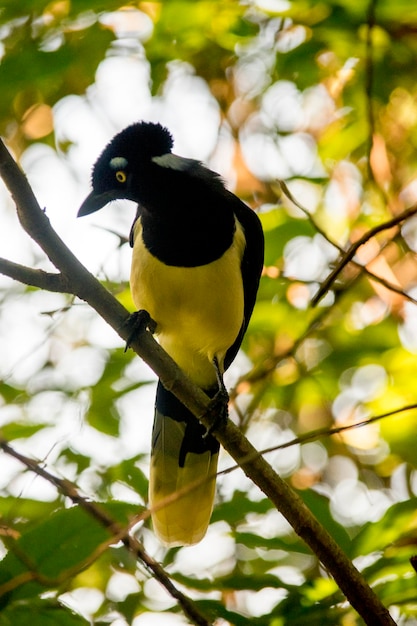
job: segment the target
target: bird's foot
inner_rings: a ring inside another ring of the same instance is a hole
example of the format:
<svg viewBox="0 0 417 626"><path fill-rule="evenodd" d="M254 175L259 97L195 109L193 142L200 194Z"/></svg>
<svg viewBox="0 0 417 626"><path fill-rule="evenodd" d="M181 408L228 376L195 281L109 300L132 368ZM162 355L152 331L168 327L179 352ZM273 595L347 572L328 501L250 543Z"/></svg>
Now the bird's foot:
<svg viewBox="0 0 417 626"><path fill-rule="evenodd" d="M215 395L211 400L205 413L204 417L208 418L210 422L210 426L206 430L203 436L204 440L208 437L223 423L228 419L228 406L229 396L226 390L219 389Z"/></svg>
<svg viewBox="0 0 417 626"><path fill-rule="evenodd" d="M131 313L124 323L123 326L127 328L129 332L128 336L126 340L125 351L129 348L134 338L138 335L148 330L152 333L154 333L156 329L156 323L151 317L148 311L142 309Z"/></svg>

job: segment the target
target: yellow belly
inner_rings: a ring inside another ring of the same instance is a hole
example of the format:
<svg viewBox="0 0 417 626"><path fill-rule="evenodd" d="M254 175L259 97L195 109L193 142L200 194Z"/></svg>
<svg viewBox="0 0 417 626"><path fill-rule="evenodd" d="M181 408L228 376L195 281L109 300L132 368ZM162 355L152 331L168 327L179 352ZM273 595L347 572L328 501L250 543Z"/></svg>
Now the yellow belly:
<svg viewBox="0 0 417 626"><path fill-rule="evenodd" d="M157 324L156 332L162 346L195 383L202 387L212 386L216 380L212 360L216 356L221 366L227 349L233 344L243 323L244 300L242 279L240 267L245 244L244 232L237 221L233 243L223 256L212 263L197 267L178 267L166 265L149 253L143 242L141 224L139 219L135 226L131 277L130 281L133 300L137 309L146 309Z"/></svg>

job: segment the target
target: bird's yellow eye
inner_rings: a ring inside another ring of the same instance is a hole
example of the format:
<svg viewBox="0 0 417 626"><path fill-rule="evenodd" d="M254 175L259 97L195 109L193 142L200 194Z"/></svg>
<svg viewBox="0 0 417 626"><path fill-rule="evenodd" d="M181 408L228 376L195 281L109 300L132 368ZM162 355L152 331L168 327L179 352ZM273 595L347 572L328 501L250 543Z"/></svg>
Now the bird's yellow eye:
<svg viewBox="0 0 417 626"><path fill-rule="evenodd" d="M125 183L127 179L126 173L122 170L120 170L115 173L116 180L120 183Z"/></svg>

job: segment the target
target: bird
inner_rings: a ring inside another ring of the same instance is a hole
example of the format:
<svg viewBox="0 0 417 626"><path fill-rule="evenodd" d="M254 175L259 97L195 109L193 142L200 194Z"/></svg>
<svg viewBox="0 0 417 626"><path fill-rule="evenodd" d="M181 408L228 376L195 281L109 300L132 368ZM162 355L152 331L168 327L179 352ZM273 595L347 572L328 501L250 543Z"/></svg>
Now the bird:
<svg viewBox="0 0 417 626"><path fill-rule="evenodd" d="M174 142L170 131L159 123L140 121L125 128L113 137L94 164L91 178L92 190L79 208L78 217L93 213L115 199L128 199L138 204L130 235L132 254L130 286L133 301L138 311L146 311L152 320L159 343L191 380L215 400L224 390L223 375L237 355L254 307L264 261L264 236L260 220L254 211L228 189L219 174L206 167L201 161L176 155L173 151ZM213 508L219 448L219 442L178 399L158 380L152 436L149 488L149 500L154 531L165 546L183 546L198 543L206 534ZM187 487L198 480L199 484L187 492ZM224 414L219 402L219 417ZM181 497L174 497L181 490Z"/></svg>

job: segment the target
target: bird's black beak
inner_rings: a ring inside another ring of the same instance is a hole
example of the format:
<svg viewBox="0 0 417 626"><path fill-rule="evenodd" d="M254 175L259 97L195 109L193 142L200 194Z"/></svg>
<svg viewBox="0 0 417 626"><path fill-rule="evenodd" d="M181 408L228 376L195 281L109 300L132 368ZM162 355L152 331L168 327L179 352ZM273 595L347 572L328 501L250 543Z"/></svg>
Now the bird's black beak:
<svg viewBox="0 0 417 626"><path fill-rule="evenodd" d="M87 215L97 211L102 208L107 204L112 201L121 197L117 195L111 191L104 192L100 194L92 191L87 197L82 204L76 216L79 217Z"/></svg>

